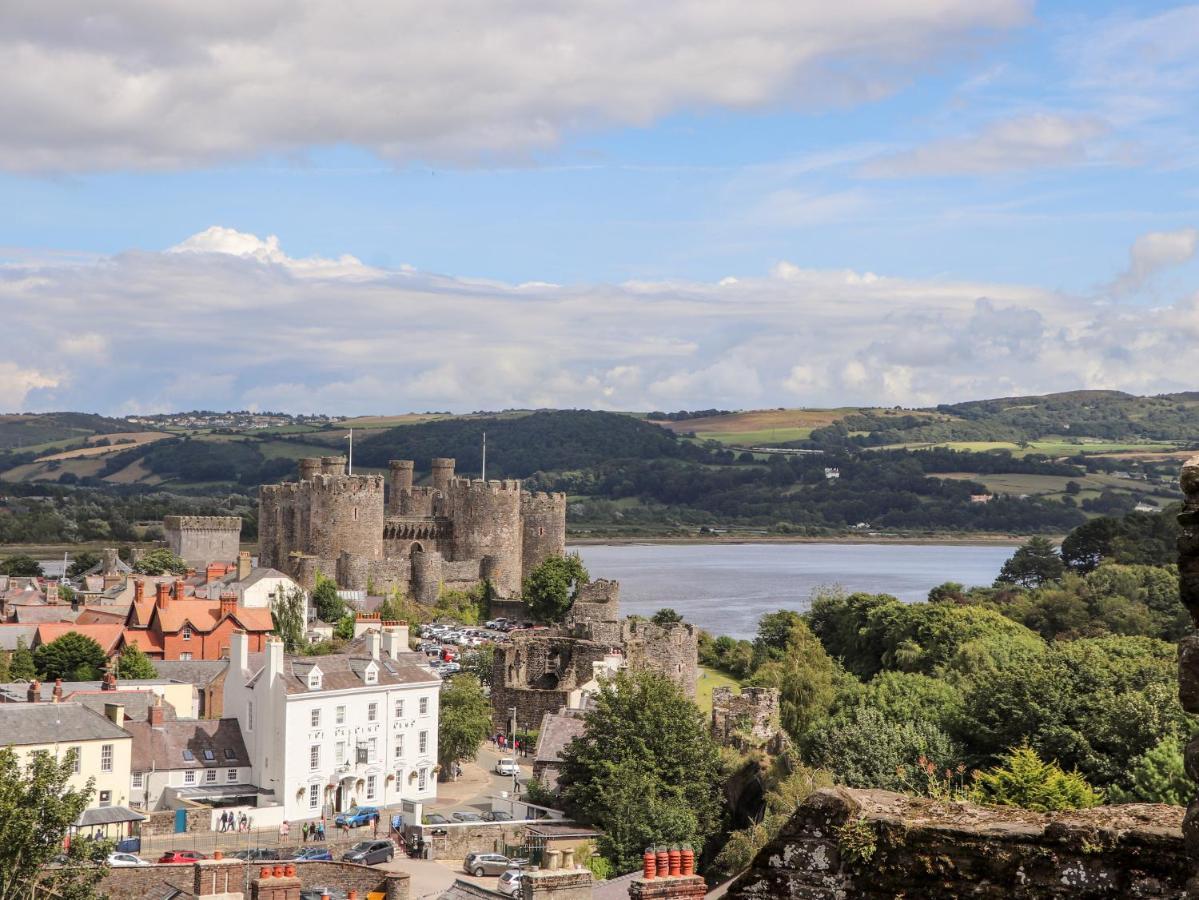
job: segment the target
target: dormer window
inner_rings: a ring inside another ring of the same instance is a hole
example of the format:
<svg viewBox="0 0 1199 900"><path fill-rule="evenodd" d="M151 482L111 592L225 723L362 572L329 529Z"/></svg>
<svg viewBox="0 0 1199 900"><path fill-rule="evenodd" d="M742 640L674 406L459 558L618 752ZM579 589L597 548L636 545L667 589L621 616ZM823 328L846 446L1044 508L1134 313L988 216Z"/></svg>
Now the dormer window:
<svg viewBox="0 0 1199 900"><path fill-rule="evenodd" d="M185 641L190 641L192 638L192 630L189 624L184 624L182 631L182 639Z"/></svg>
<svg viewBox="0 0 1199 900"><path fill-rule="evenodd" d="M314 667L308 674L307 681L307 685L310 690L320 690L322 685L322 674L319 668Z"/></svg>
<svg viewBox="0 0 1199 900"><path fill-rule="evenodd" d="M377 684L378 680L378 668L373 662L365 668L363 675L364 679L364 683L370 685Z"/></svg>

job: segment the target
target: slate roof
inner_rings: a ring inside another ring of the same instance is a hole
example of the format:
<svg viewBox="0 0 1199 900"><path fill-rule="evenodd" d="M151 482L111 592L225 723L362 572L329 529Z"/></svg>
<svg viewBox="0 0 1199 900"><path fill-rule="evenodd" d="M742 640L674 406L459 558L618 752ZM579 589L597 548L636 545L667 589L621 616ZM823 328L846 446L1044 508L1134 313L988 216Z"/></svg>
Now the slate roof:
<svg viewBox="0 0 1199 900"><path fill-rule="evenodd" d="M24 638L26 648L30 648L37 629L36 625L5 624L0 624L0 650L11 651L16 650L18 638Z"/></svg>
<svg viewBox="0 0 1199 900"><path fill-rule="evenodd" d="M566 746L576 737L582 736L585 730L585 724L582 717L568 714L547 713L543 718L538 736L536 753L534 762L553 764L560 762L562 753Z"/></svg>
<svg viewBox="0 0 1199 900"><path fill-rule="evenodd" d="M67 623L74 623L79 615L68 605L29 605L21 604L10 607L18 624Z"/></svg>
<svg viewBox="0 0 1199 900"><path fill-rule="evenodd" d="M285 656L283 660L282 681L286 694L318 693L324 691L405 684L440 684L442 679L426 667L403 661L394 660L382 654L378 662L378 685L366 685L363 674L372 659L369 655L332 654L318 657L300 656ZM313 666L319 667L322 675L322 688L309 689L307 677ZM253 685L262 673L261 662L248 684Z"/></svg>
<svg viewBox="0 0 1199 900"><path fill-rule="evenodd" d="M155 704L158 697L153 691L98 691L92 692L77 692L69 694L64 693L64 699L81 704L102 714L106 703L119 703L124 706L127 725L132 720L144 720L148 715L149 707ZM173 719L175 713L174 706L163 700L164 707ZM190 715L191 709L184 712Z"/></svg>
<svg viewBox="0 0 1199 900"><path fill-rule="evenodd" d="M633 881L642 875L641 870L636 870L630 873L593 884L592 892L592 900L626 900L629 896L629 888Z"/></svg>
<svg viewBox="0 0 1199 900"><path fill-rule="evenodd" d="M113 692L102 692L103 682L98 680L86 681L64 681L62 685L64 700L73 694L104 693L111 697L114 693L124 695L136 693L154 694L148 690L135 690L128 685L135 685L142 688L148 688L152 686L164 686L176 683L171 679L159 678L118 681L118 689L123 683L127 689ZM24 702L27 696L28 682L18 681L19 682L0 683L0 694ZM45 681L40 684L40 695L44 702L52 702L54 685L54 681Z"/></svg>
<svg viewBox="0 0 1199 900"><path fill-rule="evenodd" d="M155 660L153 664L160 677L201 686L210 684L228 669L229 659L215 660Z"/></svg>
<svg viewBox="0 0 1199 900"><path fill-rule="evenodd" d="M18 746L102 740L128 739L130 735L101 714L78 703L65 702L61 703L0 703L0 744Z"/></svg>
<svg viewBox="0 0 1199 900"><path fill-rule="evenodd" d="M437 900L493 900L506 896L478 885L456 878L452 885L439 896Z"/></svg>
<svg viewBox="0 0 1199 900"><path fill-rule="evenodd" d="M219 769L248 766L250 762L237 718L213 720L167 720L159 726L152 726L146 721L126 722L126 730L134 737L131 765L132 771L145 771L169 769ZM204 750L212 751L213 759L209 760L204 757ZM193 758L189 760L184 755L184 750L189 750Z"/></svg>
<svg viewBox="0 0 1199 900"><path fill-rule="evenodd" d="M85 809L76 822L77 827L90 827L134 821L146 821L146 816L122 806L110 806Z"/></svg>
<svg viewBox="0 0 1199 900"><path fill-rule="evenodd" d="M75 619L76 624L124 624L128 611L126 607L83 607Z"/></svg>

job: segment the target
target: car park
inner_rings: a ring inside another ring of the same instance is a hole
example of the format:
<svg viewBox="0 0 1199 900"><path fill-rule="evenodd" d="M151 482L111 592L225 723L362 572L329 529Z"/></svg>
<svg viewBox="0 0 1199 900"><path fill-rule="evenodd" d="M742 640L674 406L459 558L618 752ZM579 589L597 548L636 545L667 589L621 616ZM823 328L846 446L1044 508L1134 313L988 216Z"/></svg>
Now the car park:
<svg viewBox="0 0 1199 900"><path fill-rule="evenodd" d="M395 847L391 840L379 840L363 841L354 845L342 855L342 861L370 865L391 861L394 857Z"/></svg>
<svg viewBox="0 0 1199 900"><path fill-rule="evenodd" d="M436 813L430 813L423 816L423 824L428 825L441 825L450 824L449 820L443 815Z"/></svg>
<svg viewBox="0 0 1199 900"><path fill-rule="evenodd" d="M109 853L107 860L107 864L112 867L149 866L149 862L133 854L120 852Z"/></svg>
<svg viewBox="0 0 1199 900"><path fill-rule="evenodd" d="M476 822L480 822L484 821L480 813L469 811L458 811L451 814L451 818L455 821L461 823Z"/></svg>
<svg viewBox="0 0 1199 900"><path fill-rule="evenodd" d="M496 774L510 776L520 774L519 766L514 758L500 758L496 763L494 770Z"/></svg>
<svg viewBox="0 0 1199 900"><path fill-rule="evenodd" d="M208 859L205 855L196 851L190 850L168 850L158 860L158 864L189 864L201 860Z"/></svg>
<svg viewBox="0 0 1199 900"><path fill-rule="evenodd" d="M512 897L520 896L522 890L521 885L524 877L524 873L518 869L510 869L502 874L499 879L496 890L500 893Z"/></svg>
<svg viewBox="0 0 1199 900"><path fill-rule="evenodd" d="M483 812L482 817L483 821L490 822L504 822L513 821L513 816L508 812L496 810L490 810Z"/></svg>
<svg viewBox="0 0 1199 900"><path fill-rule="evenodd" d="M354 808L348 812L337 815L335 819L335 826L358 827L369 824L380 816L379 808L371 806L363 806Z"/></svg>

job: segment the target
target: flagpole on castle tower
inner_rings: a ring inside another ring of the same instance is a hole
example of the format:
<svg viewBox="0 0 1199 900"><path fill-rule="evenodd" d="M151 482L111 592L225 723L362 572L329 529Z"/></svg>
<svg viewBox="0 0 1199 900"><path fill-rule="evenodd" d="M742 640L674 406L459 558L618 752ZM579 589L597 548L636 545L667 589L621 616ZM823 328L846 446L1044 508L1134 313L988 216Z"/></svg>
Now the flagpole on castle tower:
<svg viewBox="0 0 1199 900"><path fill-rule="evenodd" d="M353 455L353 429L351 426L348 436L349 446L348 457L347 474L352 475Z"/></svg>
<svg viewBox="0 0 1199 900"><path fill-rule="evenodd" d="M486 434L485 430L482 434L482 457L481 480L486 481Z"/></svg>

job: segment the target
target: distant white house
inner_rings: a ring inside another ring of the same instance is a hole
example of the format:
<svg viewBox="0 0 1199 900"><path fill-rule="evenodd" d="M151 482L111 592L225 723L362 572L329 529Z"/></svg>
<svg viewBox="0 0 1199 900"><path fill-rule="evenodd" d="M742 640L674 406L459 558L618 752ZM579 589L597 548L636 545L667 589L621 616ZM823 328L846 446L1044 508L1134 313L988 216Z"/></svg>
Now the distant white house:
<svg viewBox="0 0 1199 900"><path fill-rule="evenodd" d="M331 814L358 805L395 806L406 800L420 802L436 797L437 754L440 678L411 653L401 635L385 629L365 635L365 651L308 657L285 655L281 641L269 640L264 653L250 656L245 634L233 634L230 669L225 685L224 714L237 718L254 773L254 784L272 793L289 821Z"/></svg>
<svg viewBox="0 0 1199 900"><path fill-rule="evenodd" d="M840 472L839 468L833 467L824 467L824 477L828 480L840 479Z"/></svg>

